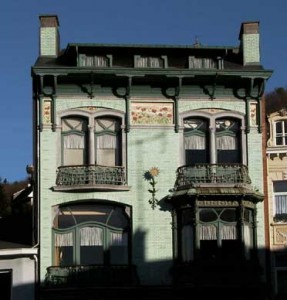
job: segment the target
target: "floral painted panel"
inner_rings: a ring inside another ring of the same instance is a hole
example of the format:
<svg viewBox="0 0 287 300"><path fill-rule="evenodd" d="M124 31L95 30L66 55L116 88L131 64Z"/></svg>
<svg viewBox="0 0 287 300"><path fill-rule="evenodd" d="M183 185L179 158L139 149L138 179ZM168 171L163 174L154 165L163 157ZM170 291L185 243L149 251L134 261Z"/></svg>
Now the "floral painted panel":
<svg viewBox="0 0 287 300"><path fill-rule="evenodd" d="M138 103L132 103L131 106L131 124L136 125L153 125L151 124L160 125L168 125L173 124L173 103L142 103L136 102Z"/></svg>

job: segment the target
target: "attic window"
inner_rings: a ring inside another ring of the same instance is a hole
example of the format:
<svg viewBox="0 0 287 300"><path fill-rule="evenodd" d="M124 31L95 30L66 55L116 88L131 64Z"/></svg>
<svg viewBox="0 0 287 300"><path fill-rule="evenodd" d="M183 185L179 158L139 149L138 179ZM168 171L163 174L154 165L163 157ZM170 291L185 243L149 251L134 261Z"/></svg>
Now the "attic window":
<svg viewBox="0 0 287 300"><path fill-rule="evenodd" d="M164 68L166 65L166 57L161 56L161 57L142 56L135 56L135 67L142 68Z"/></svg>
<svg viewBox="0 0 287 300"><path fill-rule="evenodd" d="M79 54L79 66L84 67L107 67L111 65L111 56L107 55L106 56L102 55L95 55Z"/></svg>
<svg viewBox="0 0 287 300"><path fill-rule="evenodd" d="M189 68L192 69L209 69L216 68L216 64L217 65L214 59L210 58L204 58L200 57L190 56L189 59Z"/></svg>

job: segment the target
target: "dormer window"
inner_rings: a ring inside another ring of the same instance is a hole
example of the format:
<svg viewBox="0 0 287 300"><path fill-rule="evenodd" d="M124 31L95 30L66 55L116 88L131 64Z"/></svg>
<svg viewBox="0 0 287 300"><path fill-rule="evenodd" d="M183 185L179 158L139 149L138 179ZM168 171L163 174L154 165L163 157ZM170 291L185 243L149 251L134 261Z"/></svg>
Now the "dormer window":
<svg viewBox="0 0 287 300"><path fill-rule="evenodd" d="M192 69L207 69L216 68L217 64L216 61L211 58L207 58L191 56L189 58L189 68Z"/></svg>
<svg viewBox="0 0 287 300"><path fill-rule="evenodd" d="M142 68L164 68L166 65L166 58L164 57L160 57L142 56L135 56L135 67Z"/></svg>
<svg viewBox="0 0 287 300"><path fill-rule="evenodd" d="M108 54L107 56L101 55L95 55L79 54L79 66L84 67L107 67L111 65L111 58Z"/></svg>
<svg viewBox="0 0 287 300"><path fill-rule="evenodd" d="M275 136L276 146L283 146L287 145L287 120L283 120L275 122Z"/></svg>

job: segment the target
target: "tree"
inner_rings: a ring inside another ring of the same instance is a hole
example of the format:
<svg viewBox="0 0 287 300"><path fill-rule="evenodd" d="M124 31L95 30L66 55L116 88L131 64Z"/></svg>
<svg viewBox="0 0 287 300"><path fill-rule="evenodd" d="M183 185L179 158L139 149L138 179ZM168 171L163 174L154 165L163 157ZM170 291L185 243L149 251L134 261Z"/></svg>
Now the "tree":
<svg viewBox="0 0 287 300"><path fill-rule="evenodd" d="M10 215L11 213L11 203L14 192L15 193L27 187L28 181L28 179L20 181L16 181L12 183L8 183L7 179L2 180L2 178L0 178L0 217L5 217Z"/></svg>
<svg viewBox="0 0 287 300"><path fill-rule="evenodd" d="M274 112L278 111L282 109L286 109L287 111L287 88L279 87L281 88L277 88L273 90L275 91L270 92L265 95L265 107L266 115L269 115Z"/></svg>

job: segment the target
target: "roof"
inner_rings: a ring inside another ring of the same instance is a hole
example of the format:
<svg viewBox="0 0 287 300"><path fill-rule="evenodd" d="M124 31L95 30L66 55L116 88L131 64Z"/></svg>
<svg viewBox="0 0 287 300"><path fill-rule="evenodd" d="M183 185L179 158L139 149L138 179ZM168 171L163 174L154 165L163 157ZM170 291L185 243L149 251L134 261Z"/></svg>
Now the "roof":
<svg viewBox="0 0 287 300"><path fill-rule="evenodd" d="M238 196L246 198L250 198L250 200L254 200L258 203L264 199L264 195L248 186L200 186L196 187L189 187L185 189L177 190L173 191L168 198L168 202L173 198L179 198L188 196L189 197L194 197L201 198L211 196L215 196L220 195L221 198L226 196L231 197L236 197Z"/></svg>
<svg viewBox="0 0 287 300"><path fill-rule="evenodd" d="M0 257L7 256L18 256L29 255L33 255L38 253L38 249L30 246L16 243L13 243L5 241L0 240Z"/></svg>

